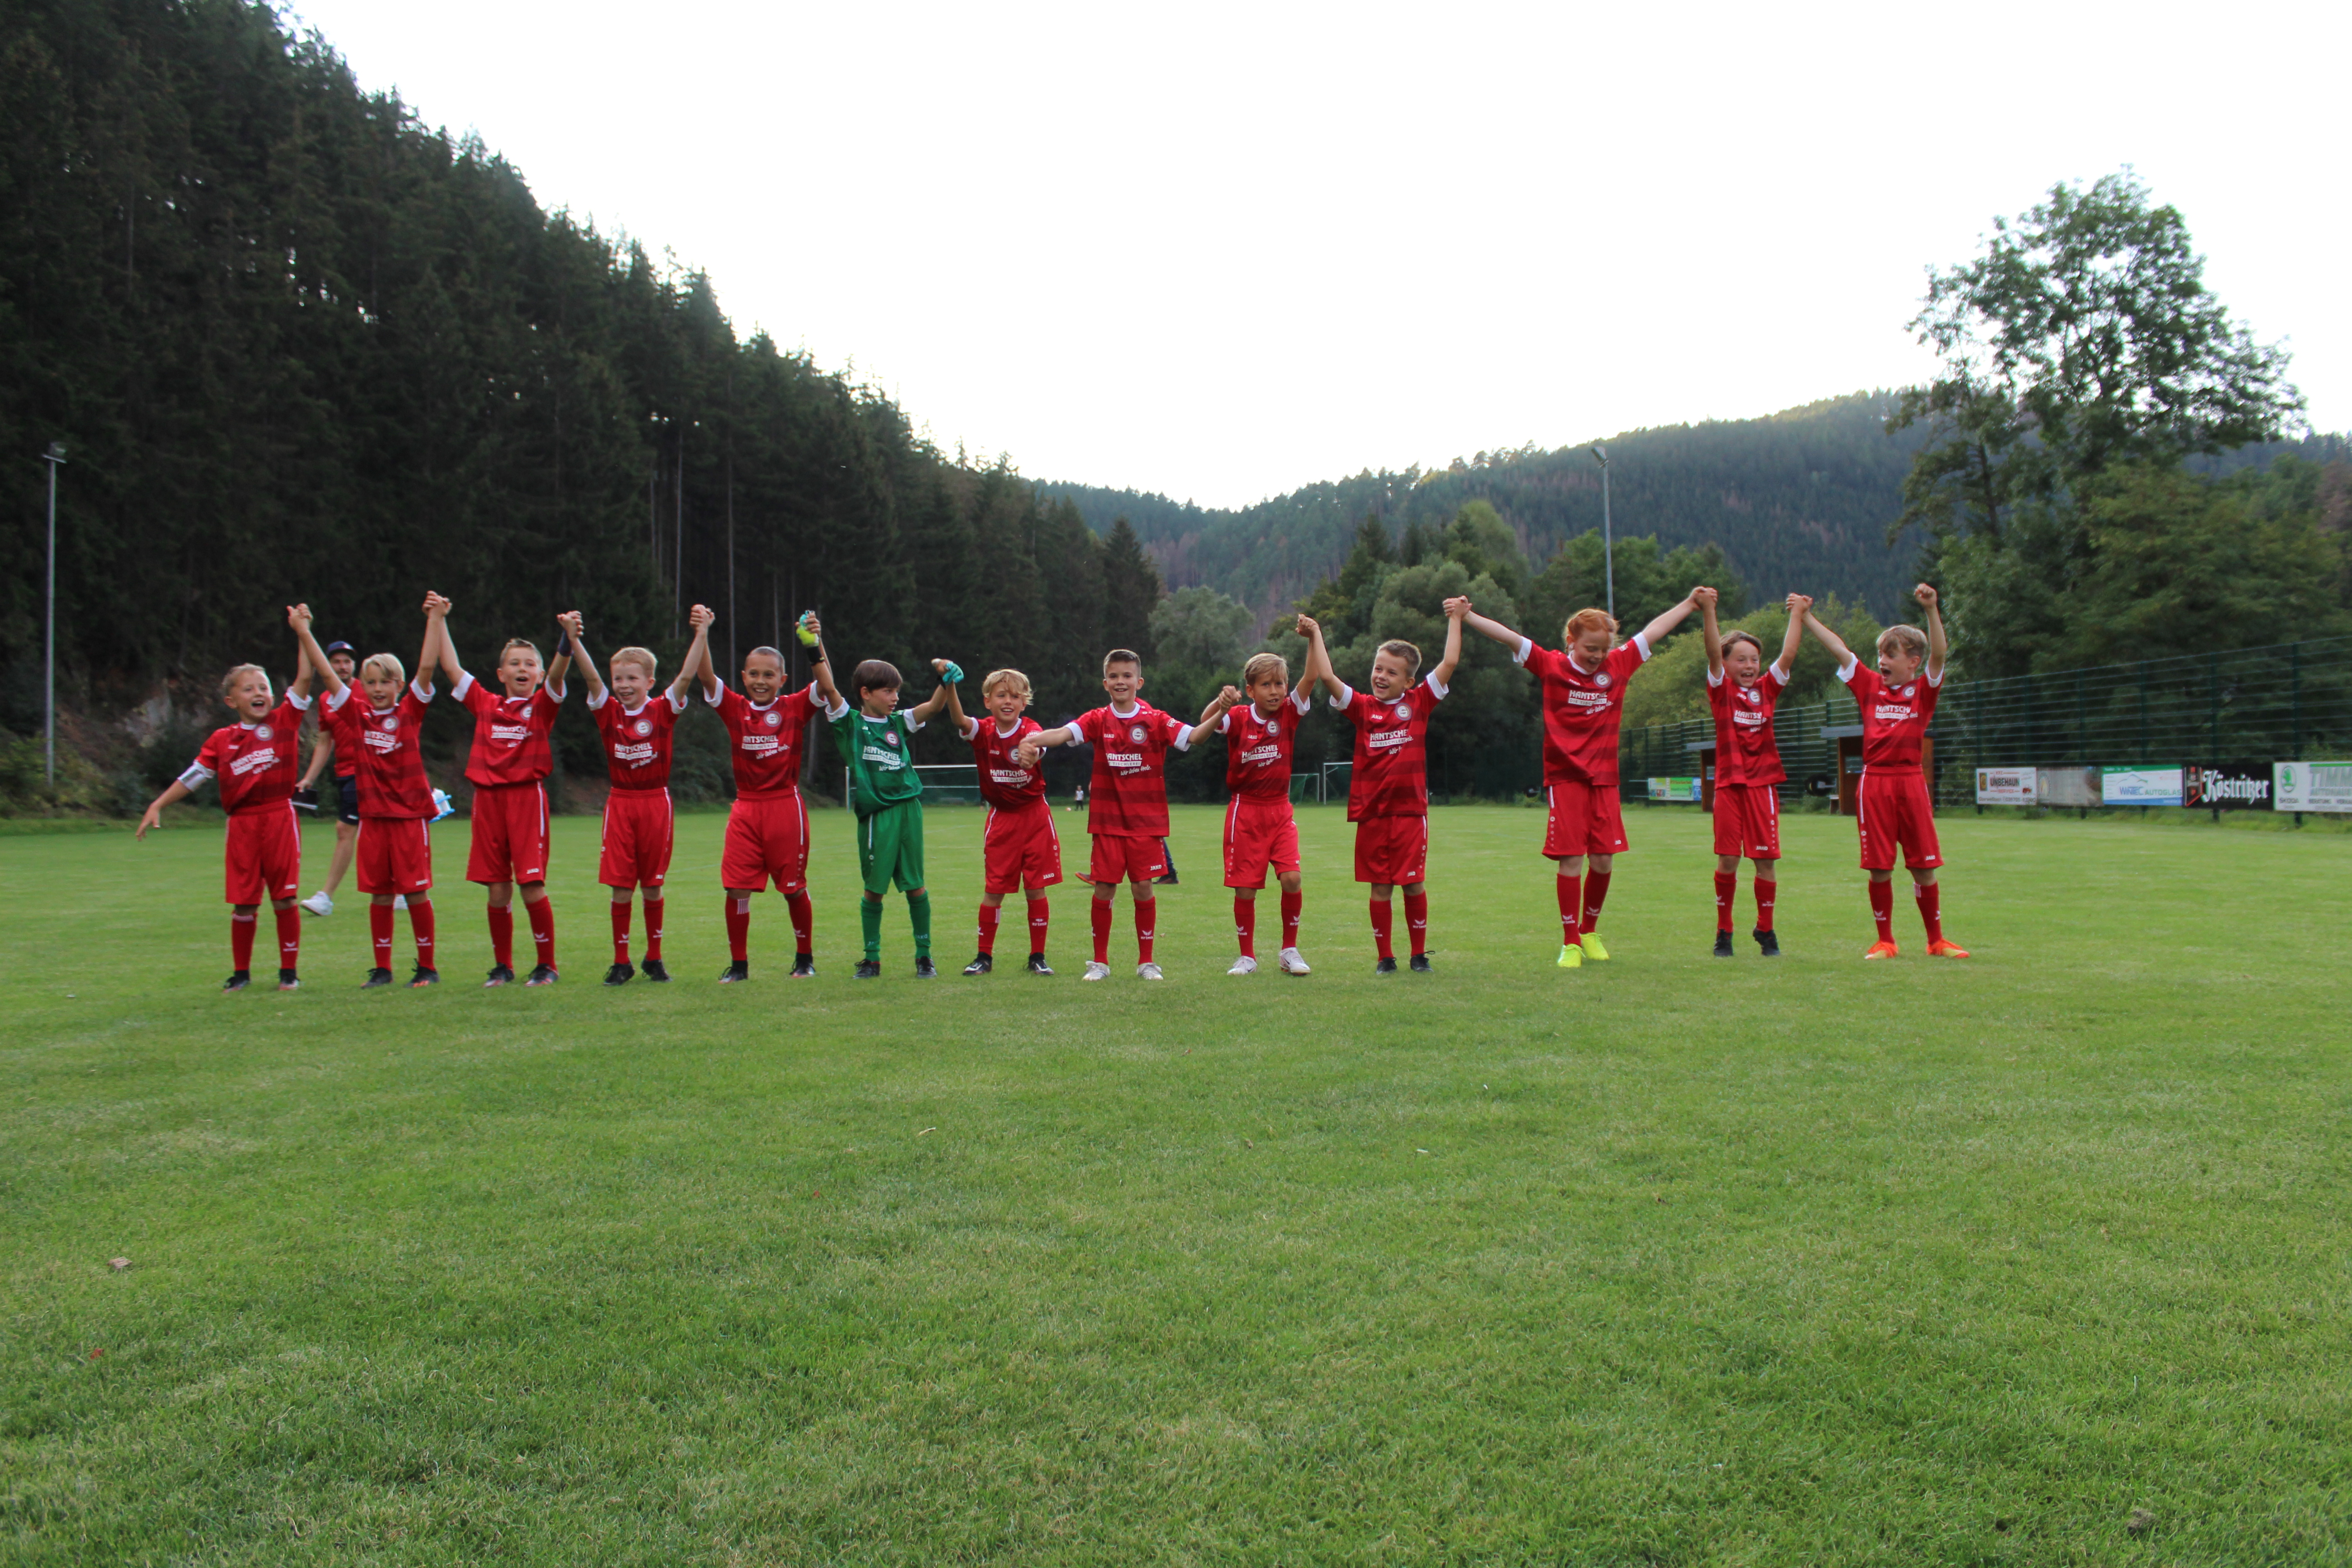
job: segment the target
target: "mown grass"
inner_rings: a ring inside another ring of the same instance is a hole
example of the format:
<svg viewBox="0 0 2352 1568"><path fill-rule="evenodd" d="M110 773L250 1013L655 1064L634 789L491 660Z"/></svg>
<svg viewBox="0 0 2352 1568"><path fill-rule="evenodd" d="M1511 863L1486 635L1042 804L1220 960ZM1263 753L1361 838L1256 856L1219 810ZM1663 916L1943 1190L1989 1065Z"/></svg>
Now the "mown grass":
<svg viewBox="0 0 2352 1568"><path fill-rule="evenodd" d="M1714 960L1705 825L1683 809L1637 810L1606 923L1613 962L1563 974L1535 813L1463 807L1435 819L1433 976L1375 980L1339 812L1306 811L1310 978L1233 980L1211 809L1179 812L1181 887L1163 890L1164 984L1080 984L1080 895L1058 900L1057 978L909 979L903 910L886 925L887 979L858 985L847 818L818 816L819 981L788 984L778 900L761 900L752 985L719 988L718 817L684 817L668 946L679 984L605 992L592 821L558 824L563 984L484 994L478 894L446 889L442 988L361 994L366 925L356 903L310 928L300 994L215 994L226 951L214 832L13 838L2 853L8 941L0 1054L0 1556L17 1563L2328 1563L2347 1558L2345 839L2103 823L1946 820L1948 919L1975 960L1931 965L1903 908L1899 964L1859 963L1869 932L1846 823L1790 817L1779 962ZM938 810L929 833L943 963L960 967L977 873L977 813Z"/></svg>

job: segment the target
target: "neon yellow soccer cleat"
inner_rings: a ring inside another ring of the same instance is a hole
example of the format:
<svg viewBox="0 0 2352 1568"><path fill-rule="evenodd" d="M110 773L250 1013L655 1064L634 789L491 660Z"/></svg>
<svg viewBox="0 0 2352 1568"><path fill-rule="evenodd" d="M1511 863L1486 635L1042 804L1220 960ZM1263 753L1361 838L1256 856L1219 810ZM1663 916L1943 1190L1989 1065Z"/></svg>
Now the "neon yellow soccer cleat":
<svg viewBox="0 0 2352 1568"><path fill-rule="evenodd" d="M1564 969L1573 969L1581 967L1584 955L1582 947L1575 944L1563 944L1557 961L1558 966Z"/></svg>
<svg viewBox="0 0 2352 1568"><path fill-rule="evenodd" d="M1581 934L1580 941L1586 957L1596 962L1608 961L1610 954L1596 932L1587 931Z"/></svg>

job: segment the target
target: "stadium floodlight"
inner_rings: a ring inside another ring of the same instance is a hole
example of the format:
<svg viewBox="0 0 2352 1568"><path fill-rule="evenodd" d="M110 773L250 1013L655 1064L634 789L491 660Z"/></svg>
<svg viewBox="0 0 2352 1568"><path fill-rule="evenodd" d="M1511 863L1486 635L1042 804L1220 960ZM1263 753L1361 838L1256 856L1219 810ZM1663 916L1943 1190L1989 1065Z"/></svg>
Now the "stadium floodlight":
<svg viewBox="0 0 2352 1568"><path fill-rule="evenodd" d="M51 441L42 458L48 465L47 515L47 606L45 641L45 783L53 789L55 780L55 626L57 542L56 517L58 468L66 462L66 448L62 441Z"/></svg>
<svg viewBox="0 0 2352 1568"><path fill-rule="evenodd" d="M1603 445L1596 443L1590 447L1601 467L1603 489L1604 572L1607 613L1614 618L1613 589L1613 546L1610 503L1609 458Z"/></svg>

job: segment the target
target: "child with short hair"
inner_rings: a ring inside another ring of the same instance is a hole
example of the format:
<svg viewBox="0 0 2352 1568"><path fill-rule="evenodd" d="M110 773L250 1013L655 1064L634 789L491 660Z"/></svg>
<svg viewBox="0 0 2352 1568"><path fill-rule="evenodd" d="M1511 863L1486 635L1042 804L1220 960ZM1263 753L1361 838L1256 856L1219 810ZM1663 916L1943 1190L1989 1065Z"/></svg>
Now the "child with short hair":
<svg viewBox="0 0 2352 1568"><path fill-rule="evenodd" d="M394 899L404 899L417 955L410 988L437 984L429 827L436 808L420 752L422 721L436 691L425 679L434 666L446 600L428 594L418 679L411 682L396 656L379 652L358 665L356 684L343 679L333 654L320 651L306 626L297 628L307 658L327 689L320 705L322 735L356 766L361 820L354 855L359 889L369 897L373 961L362 989L391 985Z"/></svg>
<svg viewBox="0 0 2352 1568"><path fill-rule="evenodd" d="M1025 894L1030 942L1028 972L1051 976L1045 953L1050 915L1047 889L1062 879L1061 857L1040 766L1019 759L1024 740L1041 728L1024 713L1032 699L1031 680L1019 669L1001 668L987 673L982 686L983 717L965 716L954 683L946 686L951 722L972 747L980 792L988 809L983 839L984 883L979 911L976 956L962 973L968 976L990 973L1003 898L1019 888Z"/></svg>
<svg viewBox="0 0 2352 1568"><path fill-rule="evenodd" d="M740 691L722 685L706 643L700 668L705 698L729 732L737 797L730 807L720 867L730 961L719 983L747 982L751 899L772 883L784 899L797 945L790 978L814 978L813 907L807 889L808 817L798 784L808 723L816 713L836 721L850 711L834 686L816 615L805 613L795 627L812 659L814 679L804 688L787 693L785 656L775 647L757 647L745 657Z"/></svg>
<svg viewBox="0 0 2352 1568"><path fill-rule="evenodd" d="M445 613L438 656L455 699L475 716L475 733L465 773L474 788L467 879L485 886L494 963L485 980L486 988L514 982L512 896L520 885L534 945L535 963L525 983L535 986L553 984L558 980L551 902L546 893L550 807L544 782L553 768L549 736L564 697L570 654L562 651L543 671L537 645L522 637L510 638L502 647L496 670L499 689L486 689L463 668L451 639Z"/></svg>
<svg viewBox="0 0 2352 1568"><path fill-rule="evenodd" d="M1854 696L1862 718L1864 763L1857 816L1862 867L1866 872L1877 941L1864 956L1874 961L1900 955L1892 933L1892 875L1898 846L1911 878L1931 957L1968 958L1969 954L1943 935L1937 871L1943 863L1933 817L1933 805L1922 771L1922 742L1937 704L1948 646L1940 616L1938 590L1922 582L1913 595L1926 611L1927 629L1900 624L1885 629L1877 642L1878 668L1864 668L1845 644L1803 605L1804 625L1839 661L1838 676ZM1801 596L1790 596L1793 614Z"/></svg>
<svg viewBox="0 0 2352 1568"><path fill-rule="evenodd" d="M232 971L221 988L237 992L248 987L259 904L266 899L272 904L279 945L278 990L297 990L301 915L294 900L299 883L299 833L291 799L300 768L299 722L310 703L310 666L305 658L282 700L276 699L268 675L259 665L243 664L230 669L220 684L221 700L236 717L235 722L213 731L190 766L149 804L136 830L137 838L160 824L160 812L209 780L215 780L227 818L225 850L225 897L232 908ZM288 609L289 626L308 626L308 607L298 605Z"/></svg>
<svg viewBox="0 0 2352 1568"><path fill-rule="evenodd" d="M1426 870L1428 838L1427 733L1434 711L1446 696L1459 660L1467 599L1446 600L1447 635L1439 663L1416 682L1423 657L1418 646L1400 638L1383 641L1373 655L1368 690L1356 691L1336 676L1318 622L1301 614L1296 626L1309 643L1306 683L1322 682L1331 703L1356 730L1347 818L1356 826L1355 880L1370 885L1370 917L1376 950L1375 974L1397 973L1393 944L1394 892L1401 887L1404 894L1411 971L1428 973Z"/></svg>
<svg viewBox="0 0 2352 1568"><path fill-rule="evenodd" d="M603 983L609 987L626 984L635 974L629 953L632 892L641 890L647 931L643 973L649 982L665 983L670 978L662 959L664 886L674 847L674 807L667 787L672 758L674 727L698 677L715 614L697 604L688 616L695 634L677 676L661 697L652 695L657 677L657 658L644 647L624 647L612 654L610 687L599 677L583 640L583 618L578 610L559 616L570 654L582 671L611 784L601 823L599 882L610 889L614 959Z"/></svg>
<svg viewBox="0 0 2352 1568"><path fill-rule="evenodd" d="M1544 733L1543 757L1549 811L1543 855L1555 861L1562 944L1557 965L1569 969L1609 956L1596 931L1613 872L1613 856L1628 849L1622 824L1619 747L1625 684L1696 605L1696 590L1621 646L1614 644L1618 620L1605 610L1588 606L1570 616L1563 627L1564 651L1548 650L1488 617L1469 612L1465 622L1486 637L1514 649L1514 660L1538 676Z"/></svg>
<svg viewBox="0 0 2352 1568"><path fill-rule="evenodd" d="M1213 727L1226 741L1226 782L1230 796L1223 825L1224 883L1233 892L1238 957L1228 974L1255 974L1255 900L1271 866L1279 886L1282 933L1277 963L1282 973L1300 976L1311 973L1297 946L1303 903L1303 879L1297 831L1289 794L1294 742L1318 679L1311 672L1293 690L1287 663L1280 655L1264 651L1250 658L1243 668L1243 692L1225 688Z"/></svg>
<svg viewBox="0 0 2352 1568"><path fill-rule="evenodd" d="M1780 954L1774 925L1780 846L1777 785L1786 777L1772 727L1778 697L1786 689L1802 635L1802 618L1792 604L1780 652L1771 666L1763 665L1760 641L1744 630L1721 637L1717 623L1717 592L1711 587L1698 590L1708 664L1707 693L1717 735L1713 812L1717 921L1713 956L1734 956L1732 936L1738 860L1744 856L1751 861L1758 922L1752 933L1763 957Z"/></svg>
<svg viewBox="0 0 2352 1568"><path fill-rule="evenodd" d="M882 659L867 659L857 665L852 677L858 705L831 719L836 742L849 770L864 893L860 913L865 954L855 971L856 979L878 978L882 900L894 883L907 897L916 952L915 977L929 979L937 973L931 956L930 907L925 878L920 780L911 755L913 735L948 702L950 687L961 678L961 670L945 658L932 660L943 681L925 701L904 713L897 710L903 680L896 667Z"/></svg>
<svg viewBox="0 0 2352 1568"><path fill-rule="evenodd" d="M331 768L335 796L336 837L326 881L310 898L301 900L300 907L315 916L325 917L333 913L333 896L351 867L362 816L359 802L358 758L338 745L320 709L317 735L310 760L293 797L298 808L315 812L319 806L318 781ZM339 640L325 646L327 663L320 671L321 679L329 668L346 685L357 679L356 650L349 643Z"/></svg>
<svg viewBox="0 0 2352 1568"><path fill-rule="evenodd" d="M1129 884L1138 945L1138 976L1151 982L1164 978L1154 954L1157 880L1167 873L1164 840L1169 831L1165 773L1167 752L1188 750L1196 727L1146 703L1139 697L1144 682L1140 657L1132 650L1114 647L1104 658L1102 683L1109 702L1055 728L1026 735L1018 753L1024 766L1034 766L1043 748L1077 742L1095 746L1088 799L1093 952L1081 978L1097 982L1109 977L1108 956L1116 890L1122 880Z"/></svg>

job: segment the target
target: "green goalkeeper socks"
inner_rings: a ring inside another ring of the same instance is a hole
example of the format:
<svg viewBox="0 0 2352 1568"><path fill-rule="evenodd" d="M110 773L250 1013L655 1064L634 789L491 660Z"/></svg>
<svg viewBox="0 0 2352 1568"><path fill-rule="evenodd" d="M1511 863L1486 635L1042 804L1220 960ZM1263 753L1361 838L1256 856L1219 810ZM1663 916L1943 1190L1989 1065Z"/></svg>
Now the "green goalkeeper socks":
<svg viewBox="0 0 2352 1568"><path fill-rule="evenodd" d="M860 913L865 959L869 962L878 962L883 906L880 900L869 895L861 900Z"/></svg>
<svg viewBox="0 0 2352 1568"><path fill-rule="evenodd" d="M931 950L931 906L928 891L908 894L908 900L917 957L921 958L929 956Z"/></svg>

